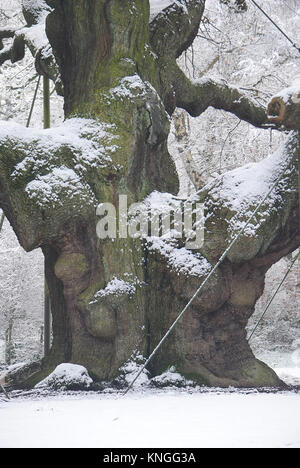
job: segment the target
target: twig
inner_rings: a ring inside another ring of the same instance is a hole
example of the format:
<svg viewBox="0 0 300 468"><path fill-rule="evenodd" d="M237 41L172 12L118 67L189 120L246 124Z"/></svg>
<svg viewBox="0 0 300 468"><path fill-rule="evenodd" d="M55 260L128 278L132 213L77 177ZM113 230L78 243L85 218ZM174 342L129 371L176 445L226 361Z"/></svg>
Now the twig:
<svg viewBox="0 0 300 468"><path fill-rule="evenodd" d="M5 217L3 210L0 217L0 233L1 233Z"/></svg>

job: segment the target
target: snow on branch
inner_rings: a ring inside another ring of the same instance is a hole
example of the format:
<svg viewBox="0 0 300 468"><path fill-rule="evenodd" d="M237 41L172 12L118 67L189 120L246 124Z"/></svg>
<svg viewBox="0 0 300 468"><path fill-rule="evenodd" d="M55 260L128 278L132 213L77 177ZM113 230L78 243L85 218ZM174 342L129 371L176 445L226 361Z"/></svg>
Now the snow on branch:
<svg viewBox="0 0 300 468"><path fill-rule="evenodd" d="M17 28L1 27L0 30L0 40L9 38L13 38L15 34Z"/></svg>
<svg viewBox="0 0 300 468"><path fill-rule="evenodd" d="M69 216L89 216L97 205L94 187L90 180L96 176L100 180L108 174L116 174L118 169L111 159L117 148L117 138L114 134L112 125L102 123L92 119L74 118L66 120L61 126L45 130L28 128L12 122L0 121L0 206L4 211L6 216L9 220L12 212L18 220L29 210L31 214L26 216L32 220L32 224L27 221L20 242L26 250L30 250L41 244L41 236L47 237L53 227L51 212L55 211L56 216L66 216L61 213L68 207ZM32 217L32 210L36 212L36 218ZM40 227L47 223L46 229Z"/></svg>
<svg viewBox="0 0 300 468"><path fill-rule="evenodd" d="M166 1L160 2L162 6L168 5L163 9L159 8L156 2L152 1L150 5L152 8L152 12L158 12L150 24L150 43L155 52L160 56L165 56L170 55L177 58L191 45L197 34L204 9L205 0L176 0L172 2Z"/></svg>
<svg viewBox="0 0 300 468"><path fill-rule="evenodd" d="M151 21L163 10L173 3L173 0L151 0L149 1L150 5L150 21Z"/></svg>
<svg viewBox="0 0 300 468"><path fill-rule="evenodd" d="M282 126L290 130L299 130L300 126L300 80L298 79L289 87L284 89L272 98L268 105L267 111L268 121L274 124L279 127Z"/></svg>
<svg viewBox="0 0 300 468"><path fill-rule="evenodd" d="M297 208L297 171L299 152L299 144L297 132L291 132L285 142L272 154L258 163L251 163L223 174L203 188L202 192L206 198L205 202L208 215L206 221L206 231L211 243L215 242L218 248L224 249L242 228L262 199L269 191L281 173L285 170L284 175L245 230L243 234L228 256L229 260L233 262L238 262L252 259L256 256L265 254L276 237L280 238L289 214L291 216L293 229L289 233L290 239L292 239L296 248L299 243L299 212ZM228 237L226 242L217 231L216 224L222 225L224 223ZM283 248L287 245L285 240Z"/></svg>
<svg viewBox="0 0 300 468"><path fill-rule="evenodd" d="M8 60L9 60L13 63L23 59L25 54L25 45L24 41L22 37L16 36L11 46L7 46L2 48L0 51L0 65L1 65ZM15 31L14 34L15 36Z"/></svg>
<svg viewBox="0 0 300 468"><path fill-rule="evenodd" d="M176 73L173 73L174 79L173 84L176 97L176 106L182 108L188 112L191 116L195 117L201 115L209 106L230 112L239 118L259 128L266 128L267 124L267 118L265 108L259 104L252 98L236 87L229 85L225 80L217 81L210 79L202 79L195 81L189 80L183 72L177 67Z"/></svg>

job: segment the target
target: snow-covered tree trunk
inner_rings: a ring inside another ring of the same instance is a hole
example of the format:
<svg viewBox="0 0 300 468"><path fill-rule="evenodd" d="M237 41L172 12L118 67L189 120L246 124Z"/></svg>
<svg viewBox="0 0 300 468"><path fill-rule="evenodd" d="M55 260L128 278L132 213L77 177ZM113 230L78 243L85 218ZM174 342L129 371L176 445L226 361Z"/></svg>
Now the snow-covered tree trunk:
<svg viewBox="0 0 300 468"><path fill-rule="evenodd" d="M206 205L206 232L204 246L195 251L189 250L179 241L125 238L98 240L96 233L96 205L108 202L118 206L119 196L126 195L129 203L140 202L156 190L170 195L160 195L159 203L167 203L178 190L178 180L174 164L167 150L169 117L179 106L195 117L211 106L228 111L258 127L263 127L267 120L265 110L237 89L223 82L202 79L196 82L189 81L175 61L193 43L205 6L205 0L183 0L173 3L149 23L149 0L91 0L88 4L82 0L50 0L46 2L26 2L25 17L30 27L36 27L49 6L53 9L46 19L46 30L60 73L61 81L56 79L56 66L50 49L43 48L38 55L37 70L55 80L64 96L66 121L60 128L41 131L30 130L14 124L0 126L0 204L24 248L30 250L41 247L45 257L47 282L50 294L53 319L53 343L49 357L9 378L14 385L33 385L47 375L60 362L83 364L97 380L113 380L121 367L136 352L147 356L203 280L261 197L266 193L287 161L291 162L289 171L264 208L264 212L249 227L218 271L152 362L150 370L155 376L173 364L183 374L210 385L263 386L281 384L275 373L254 357L246 340L245 326L263 289L265 273L271 265L299 245L299 219L295 162L299 154L298 135L291 135L282 151L254 167L226 174L202 190L198 198ZM17 33L18 42L29 35ZM15 40L9 53L15 53ZM31 7L38 4L38 12ZM15 34L7 30L7 37Z"/></svg>

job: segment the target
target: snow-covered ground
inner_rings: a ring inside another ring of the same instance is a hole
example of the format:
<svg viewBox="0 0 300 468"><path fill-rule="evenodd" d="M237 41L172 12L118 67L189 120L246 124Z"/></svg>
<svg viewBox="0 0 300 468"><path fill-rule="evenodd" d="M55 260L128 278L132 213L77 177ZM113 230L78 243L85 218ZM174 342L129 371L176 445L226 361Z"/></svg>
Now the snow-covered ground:
<svg viewBox="0 0 300 468"><path fill-rule="evenodd" d="M124 397L119 394L90 394L64 395L31 399L17 399L0 403L0 447L16 448L20 447L113 448L151 448L177 448L226 447L230 448L247 447L300 447L300 394L295 392L269 393L225 391L215 389L208 392L183 391L175 390L132 392Z"/></svg>

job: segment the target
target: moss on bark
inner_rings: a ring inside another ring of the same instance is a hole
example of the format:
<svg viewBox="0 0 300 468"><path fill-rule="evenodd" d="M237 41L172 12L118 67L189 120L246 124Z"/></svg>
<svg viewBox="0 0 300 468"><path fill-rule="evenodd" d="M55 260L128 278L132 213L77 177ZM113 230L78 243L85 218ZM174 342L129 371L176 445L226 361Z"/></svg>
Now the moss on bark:
<svg viewBox="0 0 300 468"><path fill-rule="evenodd" d="M21 243L28 250L42 245L46 263L46 275L52 306L54 341L49 357L43 361L36 375L24 375L26 385L33 385L62 361L84 365L97 380L114 380L120 368L136 351L145 356L150 353L208 273L195 275L178 271L166 256L152 250L140 239L97 240L95 207L97 203L111 202L117 207L120 194L128 196L128 204L140 201L154 190L176 194L178 189L178 179L173 161L167 150L169 123L167 112L172 113L176 105L185 106L192 113L201 113L213 95L215 107L228 109L260 127L265 115L250 102L242 99L238 91L217 83L191 84L176 66L176 58L194 39L204 8L204 1L188 1L184 10L177 3L165 22L162 16L148 26L149 0L62 0L48 0L54 10L47 19L47 32L59 66L64 89L66 124L85 122L84 130L79 124L74 135L84 140L87 149L78 148L73 141L60 145L48 139L50 133L37 134L26 139L3 138L0 143L0 202ZM273 386L281 383L272 370L255 359L246 340L245 326L263 289L264 275L273 262L299 246L299 228L294 226L298 215L295 191L295 172L288 173L288 183L280 189L282 199L266 219L262 220L255 236L243 236L202 294L195 302L151 363L150 370L154 376L173 365L187 377L191 377L199 383L224 386ZM229 227L237 213L214 193L222 187L222 179L219 186L210 187L201 194L209 211L206 236L201 258L214 264L228 244L233 233ZM56 184L61 167L72 175L72 183ZM109 286L116 280L127 284L127 289L110 293ZM51 195L42 199L41 183L48 182L51 174ZM83 158L83 154L95 157L91 165ZM289 150L298 158L298 147L292 145ZM41 146L44 137L48 145ZM238 220L244 222L246 215Z"/></svg>

